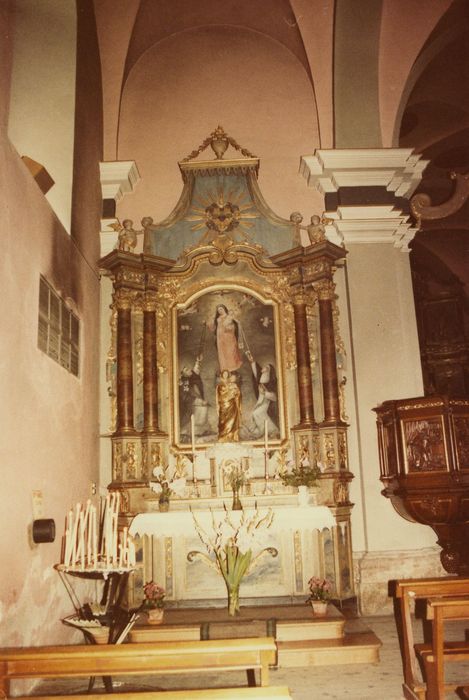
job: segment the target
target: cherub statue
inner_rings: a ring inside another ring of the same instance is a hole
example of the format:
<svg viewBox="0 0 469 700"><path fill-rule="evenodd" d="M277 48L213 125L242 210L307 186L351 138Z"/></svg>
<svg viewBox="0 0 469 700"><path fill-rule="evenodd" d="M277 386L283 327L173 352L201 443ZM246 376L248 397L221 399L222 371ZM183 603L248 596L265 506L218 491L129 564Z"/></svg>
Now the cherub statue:
<svg viewBox="0 0 469 700"><path fill-rule="evenodd" d="M332 223L333 220L324 216L324 213L321 217L317 215L313 215L311 218L311 223L306 228L310 242L312 245L326 240L325 231L325 225Z"/></svg>
<svg viewBox="0 0 469 700"><path fill-rule="evenodd" d="M295 211L290 214L290 220L295 228L294 237L294 241L293 241L295 245L301 245L301 234L300 232L302 228L304 228L301 224L303 220L303 215L299 212Z"/></svg>
<svg viewBox="0 0 469 700"><path fill-rule="evenodd" d="M126 252L132 252L136 246L137 242L137 232L133 228L133 221L129 219L124 219L118 235L118 250Z"/></svg>
<svg viewBox="0 0 469 700"><path fill-rule="evenodd" d="M137 236L144 234L146 229L152 225L153 221L152 217L147 216L141 219L142 230L133 230L133 221L129 219L123 220L122 224L118 221L115 223L110 224L110 228L112 228L118 232L118 240L116 248L121 251L128 252L133 252L137 244Z"/></svg>

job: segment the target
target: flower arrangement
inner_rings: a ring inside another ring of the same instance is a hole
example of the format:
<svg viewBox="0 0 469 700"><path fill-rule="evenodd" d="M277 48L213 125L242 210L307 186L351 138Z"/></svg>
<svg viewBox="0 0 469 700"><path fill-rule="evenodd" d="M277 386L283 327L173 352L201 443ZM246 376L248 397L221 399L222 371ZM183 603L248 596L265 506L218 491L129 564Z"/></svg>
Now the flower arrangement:
<svg viewBox="0 0 469 700"><path fill-rule="evenodd" d="M142 604L142 608L147 610L164 608L165 590L161 586L154 582L150 581L144 585L143 589L144 593L144 600Z"/></svg>
<svg viewBox="0 0 469 700"><path fill-rule="evenodd" d="M319 475L321 474L321 470L317 464L313 465L310 464L309 460L302 460L299 466L295 466L289 471L284 471L280 473L280 477L284 485L297 487L302 486L306 486L308 487L317 485Z"/></svg>
<svg viewBox="0 0 469 700"><path fill-rule="evenodd" d="M164 497L168 498L172 493L181 497L184 495L184 490L186 486L186 478L179 476L175 473L171 479L168 475L168 467L165 468L160 465L154 468L153 471L154 480L149 482L150 488L155 492L164 498Z"/></svg>
<svg viewBox="0 0 469 700"><path fill-rule="evenodd" d="M248 469L244 467L241 461L233 459L228 459L223 466L223 471L229 484L233 491L238 491L248 481L249 473Z"/></svg>
<svg viewBox="0 0 469 700"><path fill-rule="evenodd" d="M313 576L308 582L310 593L309 598L304 602L309 603L313 601L327 601L330 599L332 590L332 583L329 579Z"/></svg>
<svg viewBox="0 0 469 700"><path fill-rule="evenodd" d="M277 550L267 546L267 531L273 521L273 512L270 508L265 515L260 515L256 506L254 512L249 518L243 509L238 517L233 516L225 509L224 519L217 521L212 511L212 533L207 533L198 522L193 514L194 521L197 533L208 554L194 550L187 555L190 562L198 555L210 566L216 569L223 577L228 592L228 610L230 615L235 615L239 610L239 589L242 578L247 574L257 560L266 553L277 556ZM258 552L253 555L254 550Z"/></svg>

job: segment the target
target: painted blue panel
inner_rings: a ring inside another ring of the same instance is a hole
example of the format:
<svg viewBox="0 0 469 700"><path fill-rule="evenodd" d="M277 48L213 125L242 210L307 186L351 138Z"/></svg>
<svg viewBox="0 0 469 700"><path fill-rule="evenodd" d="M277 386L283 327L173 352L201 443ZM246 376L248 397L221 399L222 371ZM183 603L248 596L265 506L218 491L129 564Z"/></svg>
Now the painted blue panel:
<svg viewBox="0 0 469 700"><path fill-rule="evenodd" d="M230 174L218 172L212 175L203 175L194 173L194 184L191 201L186 210L181 213L182 218L170 224L153 224L148 237L148 253L166 258L177 259L185 249L205 240L212 240L215 229L210 229L210 215L213 215L218 226L226 222L226 232L236 242L249 241L263 246L269 256L294 247L293 238L294 228L290 221L281 222L270 219L254 202L245 175L240 172L236 174L231 170Z"/></svg>

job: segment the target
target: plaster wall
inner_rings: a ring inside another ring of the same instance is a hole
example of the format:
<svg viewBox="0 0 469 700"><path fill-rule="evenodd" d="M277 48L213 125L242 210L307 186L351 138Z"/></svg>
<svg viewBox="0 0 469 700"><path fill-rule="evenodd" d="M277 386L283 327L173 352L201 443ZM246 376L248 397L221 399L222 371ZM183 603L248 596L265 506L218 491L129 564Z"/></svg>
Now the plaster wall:
<svg viewBox="0 0 469 700"><path fill-rule="evenodd" d="M360 461L351 467L360 486L365 534L365 550L372 551L408 550L434 546L437 537L430 528L406 521L394 511L390 502L381 495L381 483L379 479L379 462L375 413L371 410L385 400L421 396L423 392L414 306L412 302L411 280L408 256L388 244L349 245L347 261L347 278L350 318L357 439L355 458ZM358 550L362 543L354 543L354 548Z"/></svg>
<svg viewBox="0 0 469 700"><path fill-rule="evenodd" d="M0 406L0 418L3 436L1 451L3 503L0 513L0 555L3 562L8 562L8 575L0 578L0 621L2 645L53 643L70 636L60 622L60 617L73 611L53 565L59 562L65 514L72 504L89 497L91 483L97 481L97 402L95 398L98 337L96 324L97 310L95 300L99 293L98 280L81 258L26 168L6 139L1 140L1 149L4 177L0 187L7 201L3 252L0 263L2 283L0 310L2 319L0 392L5 399ZM71 300L80 320L80 375L77 379L37 348L39 274L44 275L63 298ZM54 543L31 546L29 532L33 517L32 490L41 491L43 499L43 516L56 520L57 536ZM71 274L70 269L78 270L80 281L77 295Z"/></svg>
<svg viewBox="0 0 469 700"><path fill-rule="evenodd" d="M75 100L76 30L76 4L73 0L15 0L15 24L12 29L14 44L14 56L11 83L11 95L8 131L11 140L19 154L28 156L45 167L55 183L46 196L65 229L70 232Z"/></svg>
<svg viewBox="0 0 469 700"><path fill-rule="evenodd" d="M71 505L91 496L91 484L98 480L98 406L97 397L99 338L97 325L99 290L98 274L85 255L92 259L92 246L86 251L80 248L76 238L70 237L35 182L8 138L6 128L8 104L0 133L0 191L2 195L4 222L0 268L2 287L0 302L2 329L0 336L0 377L2 441L0 448L3 499L0 511L0 557L5 566L0 581L0 644L4 646L52 644L82 638L61 623L61 618L74 610L53 565L59 562L65 515ZM39 279L42 274L80 318L80 370L78 379L37 349ZM55 519L57 533L55 542L38 545L32 543L30 532L33 518L32 491L42 493L42 508L38 508L35 515ZM1 53L7 58L12 55L13 16L1 6L0 32L8 47ZM10 81L10 60L0 63L0 94L7 95ZM89 229L91 207L85 220Z"/></svg>
<svg viewBox="0 0 469 700"><path fill-rule="evenodd" d="M132 196L126 197L118 203L118 219L129 218L138 223L147 214L160 221L168 216L178 201L183 184L176 162L193 152L219 123L240 144L261 158L259 178L260 188L269 206L279 215L288 219L292 211L301 211L308 220L312 213L323 211L323 198L319 193L306 190L298 171L300 154L310 152L312 144L319 143L314 95L307 73L299 60L283 46L259 33L232 27L217 27L185 32L165 40L145 53L131 71L123 94L120 120L118 160L136 160L141 178ZM240 153L230 148L225 157L238 157ZM213 159L210 148L200 158Z"/></svg>

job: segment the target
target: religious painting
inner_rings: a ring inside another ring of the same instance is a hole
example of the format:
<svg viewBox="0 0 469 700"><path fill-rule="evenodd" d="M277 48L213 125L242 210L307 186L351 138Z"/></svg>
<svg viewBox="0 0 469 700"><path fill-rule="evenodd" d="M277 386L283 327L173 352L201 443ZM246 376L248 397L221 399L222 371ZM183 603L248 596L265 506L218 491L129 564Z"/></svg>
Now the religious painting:
<svg viewBox="0 0 469 700"><path fill-rule="evenodd" d="M249 442L278 440L284 435L281 369L276 310L273 304L263 302L250 293L236 289L211 291L201 296L185 307L176 310L177 339L175 371L175 439L180 445Z"/></svg>
<svg viewBox="0 0 469 700"><path fill-rule="evenodd" d="M412 473L435 471L447 471L447 466L446 451L443 426L441 417L416 420L402 420L404 443L406 471Z"/></svg>

